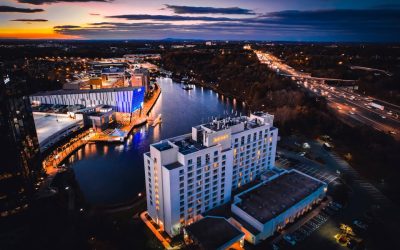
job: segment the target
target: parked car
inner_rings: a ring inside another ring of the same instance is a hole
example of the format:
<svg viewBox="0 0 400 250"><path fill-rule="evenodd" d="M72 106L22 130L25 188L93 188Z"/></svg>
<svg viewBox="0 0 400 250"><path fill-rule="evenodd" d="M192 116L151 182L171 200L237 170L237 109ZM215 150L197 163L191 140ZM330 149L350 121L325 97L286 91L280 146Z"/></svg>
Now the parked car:
<svg viewBox="0 0 400 250"><path fill-rule="evenodd" d="M283 236L283 239L289 243L293 246L297 243L296 242L292 236L288 234L287 234Z"/></svg>
<svg viewBox="0 0 400 250"><path fill-rule="evenodd" d="M363 222L359 220L354 220L353 223L354 225L361 229L362 229L366 230L368 226L368 225Z"/></svg>

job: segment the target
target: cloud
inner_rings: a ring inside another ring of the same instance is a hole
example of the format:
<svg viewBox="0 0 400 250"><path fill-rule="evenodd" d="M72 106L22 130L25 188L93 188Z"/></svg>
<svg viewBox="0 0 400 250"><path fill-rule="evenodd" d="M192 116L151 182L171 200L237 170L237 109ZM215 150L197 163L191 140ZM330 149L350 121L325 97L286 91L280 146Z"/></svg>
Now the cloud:
<svg viewBox="0 0 400 250"><path fill-rule="evenodd" d="M76 2L111 2L115 0L17 0L17 2L22 3L32 4L35 5L50 4L54 3L67 2L71 3Z"/></svg>
<svg viewBox="0 0 400 250"><path fill-rule="evenodd" d="M97 13L89 13L90 15L95 16L99 16L101 14Z"/></svg>
<svg viewBox="0 0 400 250"><path fill-rule="evenodd" d="M53 29L61 29L59 30L66 29L70 29L81 28L81 26L73 25L62 25L58 26L54 26Z"/></svg>
<svg viewBox="0 0 400 250"><path fill-rule="evenodd" d="M185 6L181 6L165 4L166 8L171 10L175 12L173 13L180 14L219 14L240 15L253 15L255 14L252 10L235 7L222 8L208 7Z"/></svg>
<svg viewBox="0 0 400 250"><path fill-rule="evenodd" d="M9 6L0 6L0 12L9 12L26 13L33 13L42 12L44 11L43 9L39 9L21 8Z"/></svg>
<svg viewBox="0 0 400 250"><path fill-rule="evenodd" d="M46 22L49 20L45 19L14 19L9 21L20 22Z"/></svg>
<svg viewBox="0 0 400 250"><path fill-rule="evenodd" d="M165 21L230 21L241 20L239 19L234 19L223 17L219 17L197 16L198 17L191 16L171 15L172 16L166 15L160 15L138 14L129 14L127 15L119 15L107 16L107 18L115 18L129 20L133 21L144 20Z"/></svg>
<svg viewBox="0 0 400 250"><path fill-rule="evenodd" d="M114 19L121 19L121 22L109 22L93 23L83 27L68 26L60 27L57 32L68 35L73 35L87 38L122 39L161 39L166 37L207 39L262 40L319 41L383 41L400 42L400 36L400 13L399 9L382 9L328 10L287 11L271 12L263 15L250 18L234 18L202 16L198 17L175 15L170 16L162 15L120 15L108 17ZM179 23L175 21L203 21L200 23ZM130 20L134 23L129 23L124 20Z"/></svg>

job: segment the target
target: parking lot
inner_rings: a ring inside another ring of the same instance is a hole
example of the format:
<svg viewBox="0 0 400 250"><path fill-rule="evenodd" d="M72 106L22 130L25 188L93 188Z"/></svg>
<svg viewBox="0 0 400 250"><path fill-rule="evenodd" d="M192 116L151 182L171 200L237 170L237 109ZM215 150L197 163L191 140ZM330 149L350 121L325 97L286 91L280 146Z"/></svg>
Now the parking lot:
<svg viewBox="0 0 400 250"><path fill-rule="evenodd" d="M295 230L290 232L284 233L282 237L277 240L272 242L273 249L289 249L305 239L327 222L330 218L338 213L342 207L340 204L334 202L330 202L325 206L320 209L317 214L313 216L309 219L303 224Z"/></svg>
<svg viewBox="0 0 400 250"><path fill-rule="evenodd" d="M277 163L282 167L287 169L288 168L292 168L318 179L328 184L334 181L338 178L336 174L332 174L323 170L308 166L306 164L302 163L298 163L294 164L289 160L285 158L280 158Z"/></svg>

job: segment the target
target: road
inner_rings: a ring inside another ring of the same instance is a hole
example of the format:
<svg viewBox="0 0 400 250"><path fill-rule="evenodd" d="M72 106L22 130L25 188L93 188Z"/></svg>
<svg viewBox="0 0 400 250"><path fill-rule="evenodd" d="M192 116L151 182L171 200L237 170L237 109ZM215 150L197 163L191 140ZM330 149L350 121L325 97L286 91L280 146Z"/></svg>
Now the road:
<svg viewBox="0 0 400 250"><path fill-rule="evenodd" d="M355 125L362 124L367 125L375 129L391 135L398 140L400 140L400 106L395 105L381 100L373 99L367 96L363 96L350 91L346 88L334 87L325 84L325 80L329 80L339 82L355 82L352 80L312 77L310 74L298 71L286 64L272 54L259 51L254 51L261 63L267 64L271 69L282 75L288 76L298 84L316 95L326 98L329 107L333 109L340 118L351 125ZM372 102L385 106L383 110L371 106Z"/></svg>

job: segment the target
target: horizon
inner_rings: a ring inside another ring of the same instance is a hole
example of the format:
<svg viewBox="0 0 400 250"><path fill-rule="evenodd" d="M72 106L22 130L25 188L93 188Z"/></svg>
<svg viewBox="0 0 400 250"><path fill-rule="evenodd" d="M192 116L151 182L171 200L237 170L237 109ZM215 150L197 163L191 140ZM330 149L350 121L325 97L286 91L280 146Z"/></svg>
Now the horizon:
<svg viewBox="0 0 400 250"><path fill-rule="evenodd" d="M123 0L5 0L0 7L0 39L15 39L46 40L50 39L65 40L161 40L171 37L175 39L249 41L284 41L307 42L396 42L400 41L400 34L395 31L400 29L400 4L392 0L370 0L361 2L311 0L299 2L291 0L277 2L257 0L246 1L234 0L215 3L211 1L193 1L189 3L184 1L172 0L144 2Z"/></svg>

